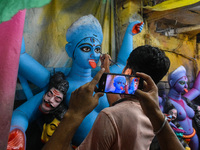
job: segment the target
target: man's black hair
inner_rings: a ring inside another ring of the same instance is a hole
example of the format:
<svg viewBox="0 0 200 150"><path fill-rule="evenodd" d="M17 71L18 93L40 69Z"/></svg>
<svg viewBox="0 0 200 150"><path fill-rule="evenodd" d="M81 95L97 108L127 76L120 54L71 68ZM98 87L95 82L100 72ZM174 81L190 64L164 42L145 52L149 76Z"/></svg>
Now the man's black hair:
<svg viewBox="0 0 200 150"><path fill-rule="evenodd" d="M133 73L138 72L142 72L148 74L153 80L156 84L165 76L170 66L170 62L169 58L165 55L165 53L158 48L157 47L153 47L149 45L144 45L146 46L140 46L134 49L129 56L128 60L127 61L127 68L131 68L133 71Z"/></svg>

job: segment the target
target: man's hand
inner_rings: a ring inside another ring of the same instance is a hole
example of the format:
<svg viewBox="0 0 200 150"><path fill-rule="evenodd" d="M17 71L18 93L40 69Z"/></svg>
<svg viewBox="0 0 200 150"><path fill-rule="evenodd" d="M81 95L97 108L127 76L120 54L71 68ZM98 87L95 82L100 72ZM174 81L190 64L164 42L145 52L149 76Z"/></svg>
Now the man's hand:
<svg viewBox="0 0 200 150"><path fill-rule="evenodd" d="M75 92L72 92L69 104L69 107L68 112L71 112L72 114L76 114L77 116L84 117L92 111L98 104L99 99L102 95L103 97L103 93L98 92L93 95L94 91L96 87L96 86L105 70L103 67L96 75L91 82L87 83L74 91Z"/></svg>
<svg viewBox="0 0 200 150"><path fill-rule="evenodd" d="M138 89L136 90L135 94L139 99L139 101L143 110L146 115L150 120L152 124L153 128L155 132L159 131L165 119L163 114L159 107L158 93L158 89L156 85L150 76L147 75L143 73L136 73L136 75L137 75L144 79L144 82L143 91Z"/></svg>
<svg viewBox="0 0 200 150"><path fill-rule="evenodd" d="M137 75L144 79L145 82L144 85L143 91L138 89L139 90L136 90L135 94L138 98L144 112L147 116L151 122L155 133L157 133L156 135L161 149L163 150L167 150L171 149L176 150L184 150L184 148L180 142L172 129L168 123L164 123L165 119L164 116L159 107L158 96L158 89L157 87L151 78L151 77L143 73L136 73L136 75Z"/></svg>
<svg viewBox="0 0 200 150"><path fill-rule="evenodd" d="M110 55L106 54L103 54L100 58L101 64L101 68L105 68L105 72L109 73L111 71L109 69L111 62L109 59L111 59Z"/></svg>
<svg viewBox="0 0 200 150"><path fill-rule="evenodd" d="M80 125L83 120L98 104L99 98L104 95L102 94L104 93L96 93L93 95L96 86L105 70L103 67L96 75L91 82L87 83L79 88L72 92L69 104L69 108L65 114L58 127L50 139L45 145L42 150L64 150L62 149L68 150L72 150L71 143L70 145L73 135L74 137L75 132Z"/></svg>
<svg viewBox="0 0 200 150"><path fill-rule="evenodd" d="M158 93L158 89L156 85L150 76L147 75L143 73L137 73L135 74L144 79L144 82L143 91L138 89L136 90L135 94L139 99L139 101L145 114L149 117L154 111L159 110L160 110L159 106Z"/></svg>

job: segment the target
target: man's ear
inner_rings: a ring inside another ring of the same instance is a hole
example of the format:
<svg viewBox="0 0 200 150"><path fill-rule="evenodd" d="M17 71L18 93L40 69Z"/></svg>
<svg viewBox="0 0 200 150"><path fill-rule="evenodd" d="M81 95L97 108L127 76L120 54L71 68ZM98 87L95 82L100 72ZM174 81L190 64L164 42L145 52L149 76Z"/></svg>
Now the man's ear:
<svg viewBox="0 0 200 150"><path fill-rule="evenodd" d="M124 74L128 75L132 75L132 69L128 68L125 70L124 69Z"/></svg>

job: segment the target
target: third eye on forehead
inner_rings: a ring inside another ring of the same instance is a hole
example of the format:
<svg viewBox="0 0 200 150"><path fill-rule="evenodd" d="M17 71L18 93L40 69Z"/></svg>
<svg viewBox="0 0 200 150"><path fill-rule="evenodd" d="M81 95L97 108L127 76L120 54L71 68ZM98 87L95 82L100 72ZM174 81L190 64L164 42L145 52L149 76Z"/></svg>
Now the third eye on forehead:
<svg viewBox="0 0 200 150"><path fill-rule="evenodd" d="M53 95L54 96L60 96L61 93L59 93L61 92L55 89L51 89L50 91Z"/></svg>
<svg viewBox="0 0 200 150"><path fill-rule="evenodd" d="M53 91L52 89L52 93L55 95L59 95L60 94L59 91L58 91L54 89Z"/></svg>
<svg viewBox="0 0 200 150"><path fill-rule="evenodd" d="M78 46L80 48L81 47L88 46L92 47L93 45L89 43L83 43Z"/></svg>

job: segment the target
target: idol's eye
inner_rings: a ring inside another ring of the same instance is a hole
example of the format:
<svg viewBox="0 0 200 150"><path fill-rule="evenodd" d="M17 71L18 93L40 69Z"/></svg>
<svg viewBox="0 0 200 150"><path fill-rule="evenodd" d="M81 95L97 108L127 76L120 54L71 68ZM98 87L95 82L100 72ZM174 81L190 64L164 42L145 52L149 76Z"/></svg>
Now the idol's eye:
<svg viewBox="0 0 200 150"><path fill-rule="evenodd" d="M48 97L52 97L53 95L51 91L50 90L47 94Z"/></svg>
<svg viewBox="0 0 200 150"><path fill-rule="evenodd" d="M101 48L99 47L94 50L96 53L100 53L101 52Z"/></svg>
<svg viewBox="0 0 200 150"><path fill-rule="evenodd" d="M87 52L91 51L91 48L88 46L83 46L85 47L81 47L80 49L85 52Z"/></svg>
<svg viewBox="0 0 200 150"><path fill-rule="evenodd" d="M55 126L57 125L51 124L50 125L51 130L54 130L52 131L56 130L57 127Z"/></svg>
<svg viewBox="0 0 200 150"><path fill-rule="evenodd" d="M56 95L55 100L58 104L59 103L62 101L61 97L57 97Z"/></svg>
<svg viewBox="0 0 200 150"><path fill-rule="evenodd" d="M179 81L179 84L183 85L187 82L184 81Z"/></svg>

